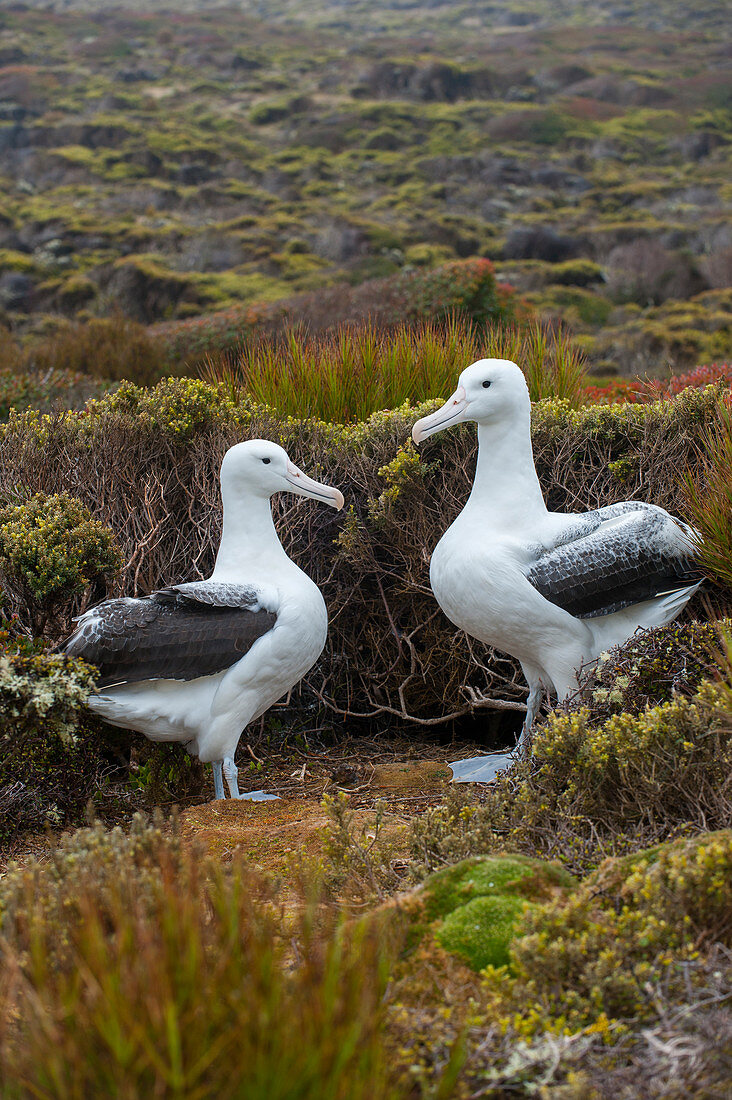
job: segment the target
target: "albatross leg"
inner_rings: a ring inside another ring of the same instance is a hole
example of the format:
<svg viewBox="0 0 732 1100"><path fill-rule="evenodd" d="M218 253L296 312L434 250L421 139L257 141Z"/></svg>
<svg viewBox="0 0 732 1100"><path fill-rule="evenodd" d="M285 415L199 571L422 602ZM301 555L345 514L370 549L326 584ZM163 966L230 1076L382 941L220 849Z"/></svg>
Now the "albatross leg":
<svg viewBox="0 0 732 1100"><path fill-rule="evenodd" d="M250 792L240 793L238 787L238 770L232 757L224 757L223 762L223 773L226 779L232 799L257 801L276 800L279 796L262 791L262 790Z"/></svg>
<svg viewBox="0 0 732 1100"><path fill-rule="evenodd" d="M527 709L525 718L514 752L519 756L524 754L528 747L528 740L541 704L543 693L543 686L541 674L537 668L521 661L523 673L529 685L529 695L527 701Z"/></svg>
<svg viewBox="0 0 732 1100"><path fill-rule="evenodd" d="M541 682L536 685L531 685L527 702L527 710L525 719L523 724L514 750L517 755L522 755L528 751L530 735L538 712L541 704L543 692Z"/></svg>
<svg viewBox="0 0 732 1100"><path fill-rule="evenodd" d="M212 764L214 783L214 799L219 800L224 799L225 795L223 781L223 761L213 761Z"/></svg>

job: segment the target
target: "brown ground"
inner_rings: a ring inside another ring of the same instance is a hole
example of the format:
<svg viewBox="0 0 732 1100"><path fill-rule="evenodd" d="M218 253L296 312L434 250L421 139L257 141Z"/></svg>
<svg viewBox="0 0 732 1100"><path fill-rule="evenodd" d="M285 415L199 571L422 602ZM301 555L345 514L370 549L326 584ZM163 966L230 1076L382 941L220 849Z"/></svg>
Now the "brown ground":
<svg viewBox="0 0 732 1100"><path fill-rule="evenodd" d="M485 747L461 743L446 746L413 738L387 739L346 738L337 745L315 750L288 746L278 752L257 747L256 751L242 741L239 753L239 790L265 789L280 796L276 802L212 801L213 782L208 768L204 796L180 800L180 821L186 831L226 862L238 851L256 867L276 873L285 873L294 855L302 854L315 861L323 853L324 831L328 819L322 805L323 795L345 792L357 827L367 828L374 818L377 804L384 806L383 830L398 850L398 834L408 820L444 798L451 776L447 761L486 752ZM0 856L0 874L10 860L19 861L49 852L58 844L59 833L50 830L36 835L25 834L17 846ZM125 814L111 822L125 827ZM167 812L172 804L160 807Z"/></svg>
<svg viewBox="0 0 732 1100"><path fill-rule="evenodd" d="M335 760L329 755L304 763L297 771L283 774L269 765L266 781L255 774L243 773L240 786L252 788L259 780L261 787L281 794L277 801L259 802L225 800L208 802L181 811L181 825L221 859L229 860L237 850L256 868L273 873L284 873L293 858L316 860L322 855L328 818L322 804L323 795L346 792L356 826L366 828L374 820L377 803L385 804L383 830L398 844L398 835L411 816L443 798L451 773L444 760L395 760L365 763L347 757Z"/></svg>

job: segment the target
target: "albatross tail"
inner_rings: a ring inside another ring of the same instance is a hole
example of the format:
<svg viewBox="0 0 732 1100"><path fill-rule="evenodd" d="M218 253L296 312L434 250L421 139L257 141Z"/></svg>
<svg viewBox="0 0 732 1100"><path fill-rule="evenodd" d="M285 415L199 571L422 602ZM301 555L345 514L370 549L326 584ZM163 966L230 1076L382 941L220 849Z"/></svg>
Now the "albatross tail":
<svg viewBox="0 0 732 1100"><path fill-rule="evenodd" d="M704 582L700 581L694 584L666 592L650 600L629 606L609 615L583 620L593 633L596 654L626 642L639 628L650 629L664 625L676 618L691 597Z"/></svg>

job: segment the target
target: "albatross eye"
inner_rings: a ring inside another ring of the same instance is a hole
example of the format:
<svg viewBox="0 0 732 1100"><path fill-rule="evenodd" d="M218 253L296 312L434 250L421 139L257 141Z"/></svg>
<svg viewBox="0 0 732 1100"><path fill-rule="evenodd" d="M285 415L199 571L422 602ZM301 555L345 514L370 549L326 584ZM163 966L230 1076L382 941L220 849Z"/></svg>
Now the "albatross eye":
<svg viewBox="0 0 732 1100"><path fill-rule="evenodd" d="M262 458L262 462L265 464L269 464L271 461L271 459L269 458Z"/></svg>
<svg viewBox="0 0 732 1100"><path fill-rule="evenodd" d="M482 387L487 389L488 388L489 388L491 384L491 380L484 380L482 383Z"/></svg>

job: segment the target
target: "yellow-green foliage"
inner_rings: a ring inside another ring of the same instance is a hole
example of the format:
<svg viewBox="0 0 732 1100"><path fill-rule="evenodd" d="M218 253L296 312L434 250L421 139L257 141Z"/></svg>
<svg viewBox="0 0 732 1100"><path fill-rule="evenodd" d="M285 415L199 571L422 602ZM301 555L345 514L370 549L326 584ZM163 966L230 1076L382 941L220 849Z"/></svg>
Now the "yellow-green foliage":
<svg viewBox="0 0 732 1100"><path fill-rule="evenodd" d="M429 811L411 825L415 866L423 871L474 854L511 848L558 857L580 872L592 867L608 852L633 851L680 828L720 827L731 823L727 784L732 762L732 724L730 720L730 690L726 685L705 683L692 698L678 698L635 715L617 714L594 726L588 707L566 714L555 712L535 731L532 762L516 764L508 775L499 777L479 804L457 793L446 804Z"/></svg>
<svg viewBox="0 0 732 1100"><path fill-rule="evenodd" d="M0 886L3 936L7 944L0 958L0 1046L4 1096L73 1100L79 1097L160 1097L166 1100L219 1097L229 1100L378 1100L395 1094L387 1088L383 1040L383 1005L390 946L373 920L349 926L321 909L306 891L286 913L274 889L253 877L239 861L225 870L162 829L137 820L126 837L120 830L84 829L65 841L46 867L36 860L10 871Z"/></svg>
<svg viewBox="0 0 732 1100"><path fill-rule="evenodd" d="M57 601L82 591L96 581L112 575L120 568L121 558L110 530L92 517L83 504L65 492L49 495L37 493L24 503L6 506L0 510L0 576L27 592L34 601Z"/></svg>
<svg viewBox="0 0 732 1100"><path fill-rule="evenodd" d="M394 459L378 469L378 475L385 480L387 486L379 495L377 499L371 501L369 507L371 518L378 522L379 518L387 513L394 502L414 480L424 476L430 467L421 460L419 453L410 441L399 448Z"/></svg>
<svg viewBox="0 0 732 1100"><path fill-rule="evenodd" d="M685 965L697 959L700 951L716 941L732 945L732 834L729 830L668 843L622 860L612 860L602 866L573 893L524 912L511 947L511 964L517 976L513 983L505 971L490 974L496 997L507 1005L513 1003L512 1026L524 1036L544 1030L572 1032L587 1026L608 1029L612 1019L625 1021L654 1015L653 987L657 982L683 989L690 977Z"/></svg>
<svg viewBox="0 0 732 1100"><path fill-rule="evenodd" d="M134 418L137 424L155 432L160 432L179 441L188 440L198 433L214 427L244 424L249 420L249 413L244 406L237 407L222 385L213 385L197 379L185 378L169 378L161 381L152 389L141 388L130 382L124 382L115 392L88 404L89 416L98 423L110 414L121 414Z"/></svg>

